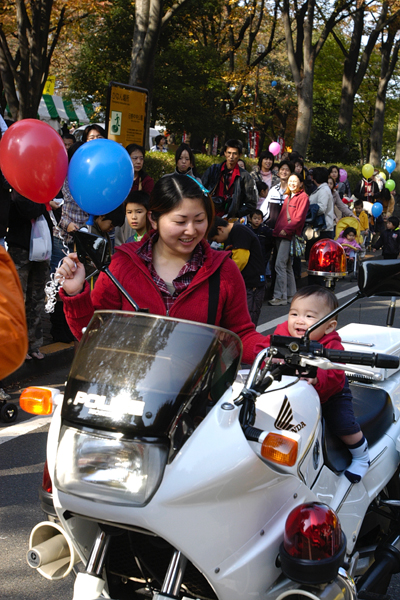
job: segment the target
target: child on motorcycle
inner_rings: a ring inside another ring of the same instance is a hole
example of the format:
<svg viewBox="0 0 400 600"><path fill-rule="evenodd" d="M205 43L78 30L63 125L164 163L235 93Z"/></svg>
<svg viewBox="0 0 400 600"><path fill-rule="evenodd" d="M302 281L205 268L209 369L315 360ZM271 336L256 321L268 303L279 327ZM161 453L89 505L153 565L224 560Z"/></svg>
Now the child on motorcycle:
<svg viewBox="0 0 400 600"><path fill-rule="evenodd" d="M370 464L369 459L368 444L355 418L352 403L352 395L344 371L318 369L316 378L307 378L308 383L313 385L319 395L322 407L322 414L330 430L346 444L352 456L352 462L345 472L345 476L352 484L360 481L367 471ZM326 288L317 285L313 285L302 288L295 294L291 303L288 320L277 327L274 334L299 338L304 336L308 328L338 307L338 302L336 296ZM310 333L310 339L318 342L327 348L343 350L340 337L336 331L337 320L333 318Z"/></svg>

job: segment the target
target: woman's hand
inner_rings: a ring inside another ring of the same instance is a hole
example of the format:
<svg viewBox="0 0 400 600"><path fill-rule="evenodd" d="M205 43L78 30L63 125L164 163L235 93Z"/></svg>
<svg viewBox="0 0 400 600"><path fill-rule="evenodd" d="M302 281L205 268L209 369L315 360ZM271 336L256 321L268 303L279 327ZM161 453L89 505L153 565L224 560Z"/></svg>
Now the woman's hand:
<svg viewBox="0 0 400 600"><path fill-rule="evenodd" d="M60 280L64 279L62 286L65 292L70 296L74 296L82 291L85 281L85 269L82 263L79 262L78 257L76 253L71 253L64 258L62 264L56 271L56 277Z"/></svg>
<svg viewBox="0 0 400 600"><path fill-rule="evenodd" d="M70 233L74 231L75 231L79 230L79 226L75 223L74 222L70 222L67 227L67 232Z"/></svg>

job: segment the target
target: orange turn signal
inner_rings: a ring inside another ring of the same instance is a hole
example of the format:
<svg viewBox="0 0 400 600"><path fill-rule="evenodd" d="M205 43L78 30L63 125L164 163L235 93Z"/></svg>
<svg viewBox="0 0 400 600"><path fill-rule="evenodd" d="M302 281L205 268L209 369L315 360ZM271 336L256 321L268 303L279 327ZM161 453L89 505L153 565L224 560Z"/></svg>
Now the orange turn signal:
<svg viewBox="0 0 400 600"><path fill-rule="evenodd" d="M298 444L297 440L291 438L281 434L269 432L262 443L261 452L262 457L272 462L285 466L291 467L296 463L298 451Z"/></svg>
<svg viewBox="0 0 400 600"><path fill-rule="evenodd" d="M25 388L20 397L20 407L25 411L32 414L41 415L48 415L52 413L53 407L53 393L51 389L42 387L32 387Z"/></svg>

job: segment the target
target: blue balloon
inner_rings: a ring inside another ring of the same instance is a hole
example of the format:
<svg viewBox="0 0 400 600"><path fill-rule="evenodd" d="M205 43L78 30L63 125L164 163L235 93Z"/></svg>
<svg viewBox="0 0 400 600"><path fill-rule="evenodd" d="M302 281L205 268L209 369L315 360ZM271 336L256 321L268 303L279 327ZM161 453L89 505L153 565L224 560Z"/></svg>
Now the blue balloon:
<svg viewBox="0 0 400 600"><path fill-rule="evenodd" d="M131 159L127 152L121 145L114 141L105 139L98 139L84 143L76 152L70 162L68 170L68 182L72 196L79 206L86 212L93 215L103 215L115 209L124 201L132 187L134 176L134 171Z"/></svg>
<svg viewBox="0 0 400 600"><path fill-rule="evenodd" d="M371 210L371 212L373 216L373 217L377 218L378 217L382 214L383 210L383 206L380 202L376 202L372 205Z"/></svg>
<svg viewBox="0 0 400 600"><path fill-rule="evenodd" d="M277 80L276 82L275 80L271 82L271 86L273 87L277 86Z"/></svg>
<svg viewBox="0 0 400 600"><path fill-rule="evenodd" d="M396 167L396 162L392 159L388 159L386 162L385 166L387 171L390 173L392 173Z"/></svg>

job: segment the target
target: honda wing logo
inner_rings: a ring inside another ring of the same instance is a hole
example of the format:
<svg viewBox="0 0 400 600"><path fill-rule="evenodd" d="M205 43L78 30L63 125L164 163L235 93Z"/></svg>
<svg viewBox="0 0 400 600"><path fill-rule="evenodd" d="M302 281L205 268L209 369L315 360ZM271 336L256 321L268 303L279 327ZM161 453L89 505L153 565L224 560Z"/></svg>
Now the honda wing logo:
<svg viewBox="0 0 400 600"><path fill-rule="evenodd" d="M291 406L286 395L285 395L284 400L274 424L275 428L279 430L285 430L289 431L298 432L306 426L304 422L297 424L293 423L293 414Z"/></svg>

